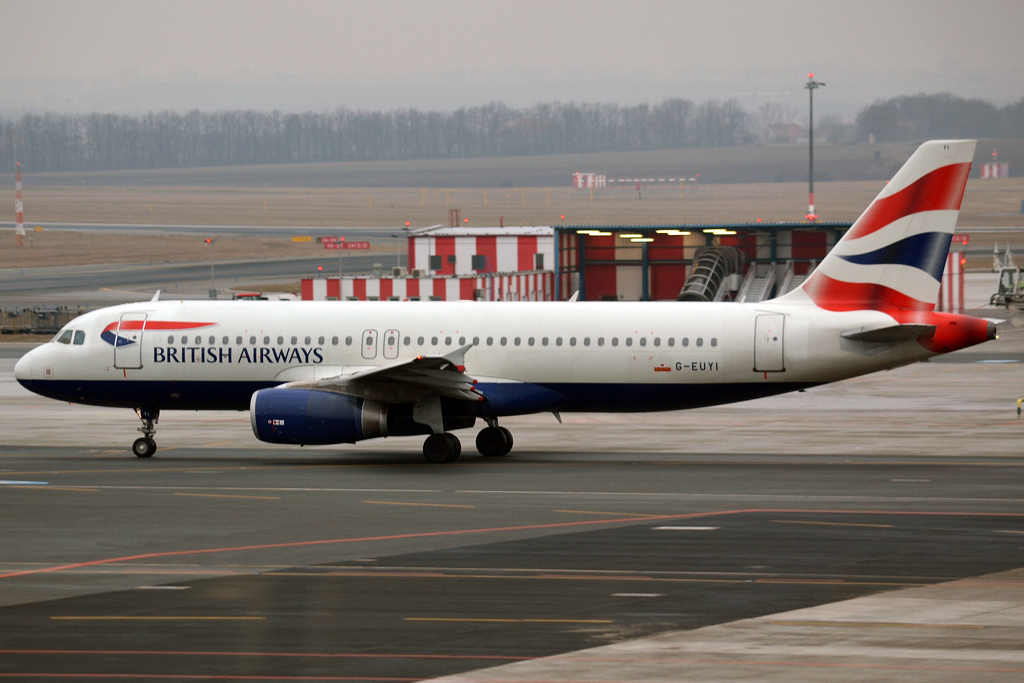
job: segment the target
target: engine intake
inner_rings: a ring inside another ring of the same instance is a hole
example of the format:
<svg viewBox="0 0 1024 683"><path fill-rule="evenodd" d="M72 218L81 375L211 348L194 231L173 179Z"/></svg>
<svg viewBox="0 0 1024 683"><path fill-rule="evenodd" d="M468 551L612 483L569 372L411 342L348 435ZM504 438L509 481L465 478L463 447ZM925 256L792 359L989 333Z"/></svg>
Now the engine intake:
<svg viewBox="0 0 1024 683"><path fill-rule="evenodd" d="M303 445L322 445L354 442L388 435L388 405L380 402L336 393L308 389L286 388L272 388L258 391L253 394L250 405L250 419L254 435L263 442Z"/></svg>

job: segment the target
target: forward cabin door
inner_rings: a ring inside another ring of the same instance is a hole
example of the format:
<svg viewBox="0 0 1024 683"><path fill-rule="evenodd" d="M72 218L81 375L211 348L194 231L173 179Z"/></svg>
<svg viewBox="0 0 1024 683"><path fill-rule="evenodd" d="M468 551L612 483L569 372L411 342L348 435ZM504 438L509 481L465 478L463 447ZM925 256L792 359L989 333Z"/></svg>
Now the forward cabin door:
<svg viewBox="0 0 1024 683"><path fill-rule="evenodd" d="M781 314L763 314L756 316L755 329L754 356L754 372L780 372L785 371L784 362L784 326L785 316Z"/></svg>
<svg viewBox="0 0 1024 683"><path fill-rule="evenodd" d="M120 369L137 369L142 367L142 344L143 334L147 313L125 313L121 315L115 335L114 346L114 367Z"/></svg>

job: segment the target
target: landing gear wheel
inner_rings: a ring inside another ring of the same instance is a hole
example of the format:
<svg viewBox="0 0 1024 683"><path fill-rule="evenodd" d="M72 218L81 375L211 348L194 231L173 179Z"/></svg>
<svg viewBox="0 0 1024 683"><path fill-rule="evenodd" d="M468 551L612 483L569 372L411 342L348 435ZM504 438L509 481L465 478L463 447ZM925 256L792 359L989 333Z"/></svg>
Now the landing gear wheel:
<svg viewBox="0 0 1024 683"><path fill-rule="evenodd" d="M452 462L458 458L461 452L461 443L458 438L451 434L445 433L433 434L426 439L423 446L423 452L424 456L429 462L437 464Z"/></svg>
<svg viewBox="0 0 1024 683"><path fill-rule="evenodd" d="M506 427L496 427L504 434L506 442L506 447L504 451L501 455L507 454L512 450L513 446L513 435Z"/></svg>
<svg viewBox="0 0 1024 683"><path fill-rule="evenodd" d="M150 458L157 449L156 443L151 439L143 437L138 439L133 443L132 450L135 455L140 458Z"/></svg>
<svg viewBox="0 0 1024 683"><path fill-rule="evenodd" d="M509 440L502 428L494 427L486 427L477 434L476 441L476 448L484 457L495 457L505 455L509 449Z"/></svg>

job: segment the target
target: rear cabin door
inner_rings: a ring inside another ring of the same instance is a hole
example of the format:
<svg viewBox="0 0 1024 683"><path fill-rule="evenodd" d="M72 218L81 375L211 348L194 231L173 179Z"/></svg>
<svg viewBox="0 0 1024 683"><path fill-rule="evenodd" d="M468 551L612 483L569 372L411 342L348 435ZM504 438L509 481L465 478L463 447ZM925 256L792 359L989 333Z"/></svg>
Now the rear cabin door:
<svg viewBox="0 0 1024 683"><path fill-rule="evenodd" d="M120 318L114 341L114 367L121 369L137 369L142 367L142 344L144 328L147 314L143 313L123 313Z"/></svg>
<svg viewBox="0 0 1024 683"><path fill-rule="evenodd" d="M781 314L761 314L756 317L755 328L754 357L754 372L781 372L785 370L784 363L784 324L785 316Z"/></svg>
<svg viewBox="0 0 1024 683"><path fill-rule="evenodd" d="M363 359L374 359L377 355L377 334L376 330L365 330L362 335L361 346L361 351Z"/></svg>
<svg viewBox="0 0 1024 683"><path fill-rule="evenodd" d="M385 331L383 339L383 354L385 359L397 359L399 351L399 331L392 329Z"/></svg>

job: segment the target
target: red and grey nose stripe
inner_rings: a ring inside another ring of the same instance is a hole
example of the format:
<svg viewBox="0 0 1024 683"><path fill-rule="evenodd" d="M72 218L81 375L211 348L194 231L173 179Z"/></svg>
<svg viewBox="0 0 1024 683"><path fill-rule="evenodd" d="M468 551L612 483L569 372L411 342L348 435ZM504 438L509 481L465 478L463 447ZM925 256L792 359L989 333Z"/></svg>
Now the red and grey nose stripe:
<svg viewBox="0 0 1024 683"><path fill-rule="evenodd" d="M116 321L105 327L100 336L107 343L118 347L137 343L133 340L118 335L116 331L136 330L157 331L188 330L211 326L217 324L209 322L152 321L134 320L127 320L123 321Z"/></svg>

